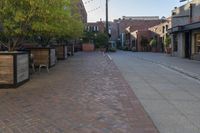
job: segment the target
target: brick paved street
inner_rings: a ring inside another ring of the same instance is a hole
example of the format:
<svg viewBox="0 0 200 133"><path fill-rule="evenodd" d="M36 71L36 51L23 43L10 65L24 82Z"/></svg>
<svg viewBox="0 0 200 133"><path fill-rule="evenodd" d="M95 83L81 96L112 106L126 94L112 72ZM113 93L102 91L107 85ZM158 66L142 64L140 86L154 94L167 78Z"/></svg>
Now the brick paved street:
<svg viewBox="0 0 200 133"><path fill-rule="evenodd" d="M100 53L79 53L65 61L60 61L48 74L45 70L40 74L37 73L33 75L31 81L27 83L23 86L16 89L6 90L0 90L0 133L69 133L159 133L136 97L132 90L126 82L115 65L107 57L103 57Z"/></svg>

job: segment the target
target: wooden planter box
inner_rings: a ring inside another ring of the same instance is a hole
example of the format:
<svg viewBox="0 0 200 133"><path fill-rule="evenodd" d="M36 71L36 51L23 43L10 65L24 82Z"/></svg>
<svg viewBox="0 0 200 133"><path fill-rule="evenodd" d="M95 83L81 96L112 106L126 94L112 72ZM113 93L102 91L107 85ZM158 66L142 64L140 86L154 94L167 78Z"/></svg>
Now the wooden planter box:
<svg viewBox="0 0 200 133"><path fill-rule="evenodd" d="M0 88L15 88L23 84L29 80L30 79L29 70L29 54L24 52L0 52Z"/></svg>
<svg viewBox="0 0 200 133"><path fill-rule="evenodd" d="M63 60L67 59L68 55L67 56L68 52L67 54L68 48L66 45L54 45L56 51L56 55L57 59L62 60Z"/></svg>
<svg viewBox="0 0 200 133"><path fill-rule="evenodd" d="M73 56L74 54L74 44L68 44L67 46L68 52L67 50L68 55Z"/></svg>
<svg viewBox="0 0 200 133"><path fill-rule="evenodd" d="M170 48L165 48L166 55L167 54L171 54L172 53L172 49Z"/></svg>
<svg viewBox="0 0 200 133"><path fill-rule="evenodd" d="M86 43L82 45L82 50L85 52L90 52L94 51L95 47L94 49L94 44Z"/></svg>
<svg viewBox="0 0 200 133"><path fill-rule="evenodd" d="M56 63L56 55L55 48L31 48L30 51L32 55L33 53L33 58L35 65L35 66L39 66L43 64L44 65L48 65L48 67L53 67Z"/></svg>

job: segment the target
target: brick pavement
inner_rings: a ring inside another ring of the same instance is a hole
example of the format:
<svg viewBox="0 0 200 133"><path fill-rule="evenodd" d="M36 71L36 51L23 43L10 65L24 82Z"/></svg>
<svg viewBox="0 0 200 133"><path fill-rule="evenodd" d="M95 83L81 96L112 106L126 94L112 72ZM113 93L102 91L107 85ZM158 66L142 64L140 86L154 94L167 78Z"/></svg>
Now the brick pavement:
<svg viewBox="0 0 200 133"><path fill-rule="evenodd" d="M79 53L75 56L65 61L61 61L47 73L44 71L40 74L37 73L33 75L31 81L16 89L6 90L0 90L0 133L159 133L129 86L120 73L116 66L107 57L103 57L100 53Z"/></svg>

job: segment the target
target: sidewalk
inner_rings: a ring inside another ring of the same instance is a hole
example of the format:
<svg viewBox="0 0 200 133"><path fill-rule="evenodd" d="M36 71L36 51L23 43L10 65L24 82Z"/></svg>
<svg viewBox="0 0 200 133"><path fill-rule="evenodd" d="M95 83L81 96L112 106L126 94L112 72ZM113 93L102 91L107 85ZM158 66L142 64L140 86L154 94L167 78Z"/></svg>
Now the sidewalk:
<svg viewBox="0 0 200 133"><path fill-rule="evenodd" d="M108 57L104 57L99 53L79 53L65 61L60 61L55 67L50 70L50 73L43 71L40 75L36 73L32 78L31 81L16 89L10 90L0 90L0 133L159 133L133 92L112 61L110 61Z"/></svg>
<svg viewBox="0 0 200 133"><path fill-rule="evenodd" d="M177 57L175 57L161 53L156 53L142 52L138 52L133 54L131 54L140 59L141 59L152 62L152 63L156 63L164 66L174 70L191 77L196 79L199 80L200 80L200 61L191 60L183 58Z"/></svg>

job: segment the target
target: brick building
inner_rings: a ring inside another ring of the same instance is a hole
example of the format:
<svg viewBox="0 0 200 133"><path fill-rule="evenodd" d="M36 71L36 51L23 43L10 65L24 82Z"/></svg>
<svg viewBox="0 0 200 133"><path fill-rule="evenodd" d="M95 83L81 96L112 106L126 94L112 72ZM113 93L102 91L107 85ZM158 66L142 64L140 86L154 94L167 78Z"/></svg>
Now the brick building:
<svg viewBox="0 0 200 133"><path fill-rule="evenodd" d="M170 35L171 33L172 43L172 54L175 56L177 56L185 58L189 58L197 60L200 60L200 1L198 0L192 0L186 4L173 10L172 11L172 27L169 31Z"/></svg>
<svg viewBox="0 0 200 133"><path fill-rule="evenodd" d="M142 46L142 42L141 44L142 39L146 39L148 42L152 37L152 32L149 30L147 30L143 29L145 30L139 29L141 30L136 30L130 33L131 34L129 40L130 38L130 45L128 47L133 51L139 51L137 52L144 51L149 51L150 49L150 47L146 44L148 46L143 47L145 46Z"/></svg>
<svg viewBox="0 0 200 133"><path fill-rule="evenodd" d="M104 22L100 21L96 22L90 22L86 24L85 29L86 31L91 32L99 32L103 33L105 30Z"/></svg>
<svg viewBox="0 0 200 133"><path fill-rule="evenodd" d="M86 24L87 22L87 14L84 4L82 0L78 0L78 1L71 0L71 4L74 5L75 5L73 9L72 7L72 15L73 13L78 11L79 14L83 23Z"/></svg>
<svg viewBox="0 0 200 133"><path fill-rule="evenodd" d="M137 38L142 38L141 36L148 38L148 39L152 37L148 29L149 28L153 26L157 25L163 22L163 20L156 16L147 16L129 17L123 16L123 18L122 19L114 20L115 25L115 29L117 29L117 35L114 37L112 37L116 39L114 40L120 40L122 48L124 45L130 49L131 49L134 47L136 51L140 51L142 50L140 44L140 42L141 40ZM137 34L139 35L134 35ZM143 35L142 34L143 32Z"/></svg>
<svg viewBox="0 0 200 133"><path fill-rule="evenodd" d="M78 5L79 13L84 24L88 23L87 22L87 13L84 5L82 0L79 0Z"/></svg>

